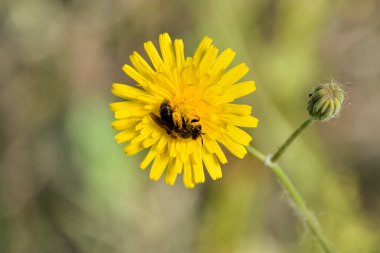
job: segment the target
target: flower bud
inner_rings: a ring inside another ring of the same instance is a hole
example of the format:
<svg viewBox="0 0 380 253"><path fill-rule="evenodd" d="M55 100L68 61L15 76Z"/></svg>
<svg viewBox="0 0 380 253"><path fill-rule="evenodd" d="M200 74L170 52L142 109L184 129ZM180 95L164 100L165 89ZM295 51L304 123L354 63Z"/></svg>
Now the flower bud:
<svg viewBox="0 0 380 253"><path fill-rule="evenodd" d="M339 112L343 103L344 99L344 92L339 85L332 81L331 83L327 83L316 86L311 94L309 94L308 111L310 115L315 120L327 121L335 117Z"/></svg>

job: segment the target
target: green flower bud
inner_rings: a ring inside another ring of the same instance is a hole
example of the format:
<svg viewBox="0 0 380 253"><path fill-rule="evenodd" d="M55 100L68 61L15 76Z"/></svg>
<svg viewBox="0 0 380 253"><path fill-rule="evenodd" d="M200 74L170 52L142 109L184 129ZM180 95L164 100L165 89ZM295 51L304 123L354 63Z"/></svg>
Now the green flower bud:
<svg viewBox="0 0 380 253"><path fill-rule="evenodd" d="M333 81L330 83L322 84L315 87L313 91L309 96L309 100L307 108L310 115L315 120L327 121L337 116L340 110L344 100L344 92L339 85Z"/></svg>

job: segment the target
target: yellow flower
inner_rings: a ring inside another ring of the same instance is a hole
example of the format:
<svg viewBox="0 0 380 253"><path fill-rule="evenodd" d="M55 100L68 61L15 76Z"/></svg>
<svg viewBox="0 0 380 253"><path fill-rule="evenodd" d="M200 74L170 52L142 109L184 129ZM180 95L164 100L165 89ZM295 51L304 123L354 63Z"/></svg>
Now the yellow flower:
<svg viewBox="0 0 380 253"><path fill-rule="evenodd" d="M219 144L223 144L236 157L243 158L247 152L244 146L248 145L253 138L238 127L257 127L258 119L250 115L252 110L251 106L230 103L236 99L255 91L255 83L251 81L237 83L249 70L245 64L240 64L226 71L235 55L231 49L227 49L218 55L218 49L211 44L212 40L207 37L203 39L192 57L185 58L183 40L177 39L173 42L167 33L159 35L160 55L151 41L145 43L144 48L151 62L151 66L136 51L131 54L130 59L132 66L126 64L122 67L126 74L136 81L138 87L115 83L112 86L112 93L126 101L111 103L111 109L115 114L115 120L112 124L113 128L122 131L115 136L117 143L129 142L124 149L126 154L133 155L145 149L150 149L139 167L145 169L153 162L150 172L150 178L157 181L165 171L165 182L170 185L174 184L178 174L183 173L184 186L192 188L198 183L205 182L204 165L210 177L214 180L221 178L222 174L220 163L225 164L227 160Z"/></svg>

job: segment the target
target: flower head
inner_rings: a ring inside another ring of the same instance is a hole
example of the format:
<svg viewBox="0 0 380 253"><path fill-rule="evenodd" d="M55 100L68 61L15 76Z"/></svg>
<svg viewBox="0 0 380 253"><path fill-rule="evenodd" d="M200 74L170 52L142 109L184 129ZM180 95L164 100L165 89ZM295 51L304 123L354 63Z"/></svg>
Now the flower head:
<svg viewBox="0 0 380 253"><path fill-rule="evenodd" d="M151 62L151 66L137 52L133 52L130 58L132 66L126 64L122 67L126 74L136 81L138 87L115 83L112 87L112 93L126 101L111 103L111 109L115 114L115 120L112 124L113 128L122 131L114 137L118 143L128 142L124 149L126 154L133 155L145 149L150 149L140 165L141 169L146 169L151 163L150 178L157 181L165 171L165 180L167 184L173 185L178 174L183 174L183 180L186 187L191 188L196 184L205 182L204 166L212 179L216 180L222 177L221 164L228 163L220 144L226 147L231 153L240 158L244 157L247 152L244 146L249 144L252 138L238 127L256 127L258 123L257 119L251 115L251 106L231 103L236 99L251 93L256 89L253 81L248 81L237 83L248 71L248 67L244 64L240 64L226 71L236 54L228 48L218 55L218 49L211 44L212 40L206 36L200 43L193 56L185 58L183 40L177 39L173 42L167 33L159 35L160 55L151 41L145 43L144 48Z"/></svg>
<svg viewBox="0 0 380 253"><path fill-rule="evenodd" d="M310 115L315 120L327 121L337 116L339 112L344 101L344 92L339 85L332 81L333 82L323 84L316 86L311 94L309 94L308 111Z"/></svg>

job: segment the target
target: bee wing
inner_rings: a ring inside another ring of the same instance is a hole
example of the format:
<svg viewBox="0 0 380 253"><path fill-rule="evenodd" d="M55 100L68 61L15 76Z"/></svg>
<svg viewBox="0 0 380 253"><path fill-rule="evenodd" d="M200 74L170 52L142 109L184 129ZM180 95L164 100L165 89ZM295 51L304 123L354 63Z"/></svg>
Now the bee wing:
<svg viewBox="0 0 380 253"><path fill-rule="evenodd" d="M160 117L155 114L151 112L150 115L150 116L154 122L162 128L166 130L166 131L170 133L172 132L172 128L171 130L167 125Z"/></svg>

